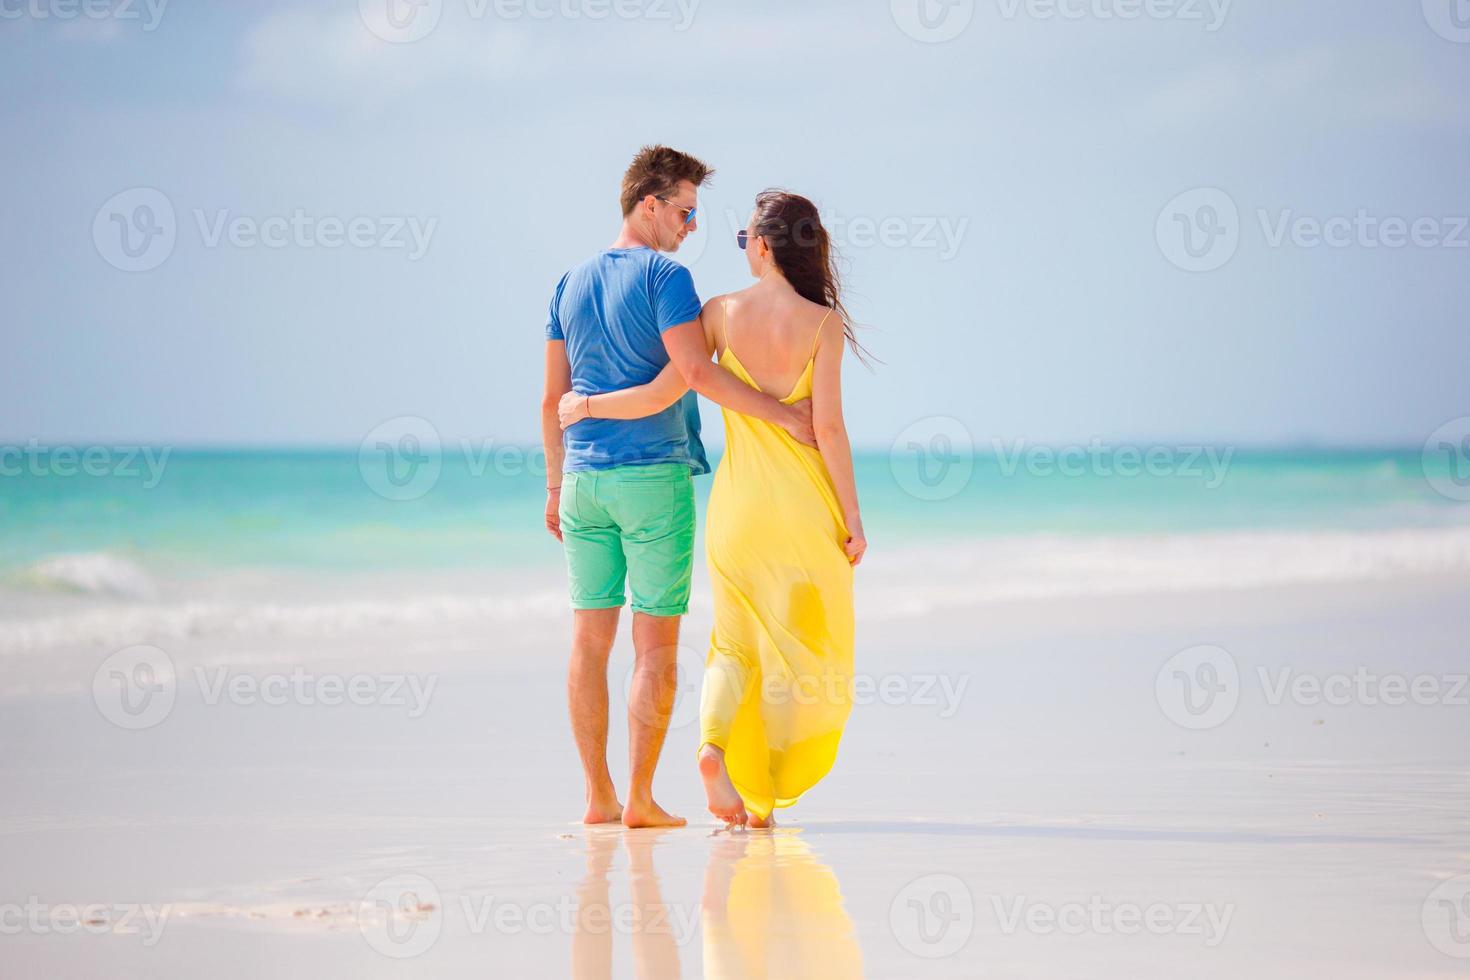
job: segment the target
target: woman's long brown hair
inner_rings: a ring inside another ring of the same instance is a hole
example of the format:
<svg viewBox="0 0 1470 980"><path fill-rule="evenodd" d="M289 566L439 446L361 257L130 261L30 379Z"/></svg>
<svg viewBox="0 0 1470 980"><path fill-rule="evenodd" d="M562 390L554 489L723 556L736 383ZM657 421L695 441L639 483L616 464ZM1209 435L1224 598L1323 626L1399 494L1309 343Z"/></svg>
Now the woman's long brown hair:
<svg viewBox="0 0 1470 980"><path fill-rule="evenodd" d="M753 222L754 232L766 240L779 270L800 296L810 301L833 309L841 319L845 338L855 354L866 364L870 355L856 338L850 317L843 302L841 283L828 233L813 202L798 194L775 188L760 192L756 199Z"/></svg>

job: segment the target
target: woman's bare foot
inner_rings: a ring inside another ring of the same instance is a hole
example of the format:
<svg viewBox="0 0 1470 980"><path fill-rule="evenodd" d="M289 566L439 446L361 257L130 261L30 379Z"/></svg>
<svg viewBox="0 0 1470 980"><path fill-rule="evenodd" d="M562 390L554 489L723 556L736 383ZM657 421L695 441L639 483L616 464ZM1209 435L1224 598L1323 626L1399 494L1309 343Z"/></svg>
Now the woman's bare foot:
<svg viewBox="0 0 1470 980"><path fill-rule="evenodd" d="M764 818L753 816L750 818L748 826L753 829L768 829L776 826L776 822L774 817L774 813L772 813Z"/></svg>
<svg viewBox="0 0 1470 980"><path fill-rule="evenodd" d="M714 745L706 744L701 748L698 758L698 766L707 795L710 812L732 825L744 825L747 820L747 813L741 798L735 789L725 768L723 751Z"/></svg>
<svg viewBox="0 0 1470 980"><path fill-rule="evenodd" d="M670 814L651 799L640 799L633 797L623 809L621 819L624 826L629 828L652 827L675 827L684 826L687 822L684 818Z"/></svg>
<svg viewBox="0 0 1470 980"><path fill-rule="evenodd" d="M621 820L623 812L623 806L614 797L607 800L596 800L590 801L582 821L585 824L594 824L615 823Z"/></svg>

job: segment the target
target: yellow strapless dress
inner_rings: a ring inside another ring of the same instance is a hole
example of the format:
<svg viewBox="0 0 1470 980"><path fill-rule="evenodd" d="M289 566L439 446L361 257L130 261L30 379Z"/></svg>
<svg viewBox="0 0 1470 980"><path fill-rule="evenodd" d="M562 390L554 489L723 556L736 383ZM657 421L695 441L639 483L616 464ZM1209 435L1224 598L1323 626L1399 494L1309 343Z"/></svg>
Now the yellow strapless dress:
<svg viewBox="0 0 1470 980"><path fill-rule="evenodd" d="M799 443L778 425L725 410L725 452L715 474L708 505L706 548L714 602L714 624L701 698L701 741L722 748L731 780L751 814L765 819L775 807L790 806L832 768L850 708L854 649L853 570L843 549L849 534L829 475L818 450ZM784 403L811 397L814 359L810 360ZM760 388L728 346L718 362L752 387Z"/></svg>

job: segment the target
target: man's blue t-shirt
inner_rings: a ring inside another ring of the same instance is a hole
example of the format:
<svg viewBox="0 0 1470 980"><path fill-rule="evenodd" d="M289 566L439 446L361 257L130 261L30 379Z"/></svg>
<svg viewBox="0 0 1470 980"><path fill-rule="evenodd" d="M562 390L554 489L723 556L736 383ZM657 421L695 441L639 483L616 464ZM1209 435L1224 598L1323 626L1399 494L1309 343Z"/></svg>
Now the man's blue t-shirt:
<svg viewBox="0 0 1470 980"><path fill-rule="evenodd" d="M605 250L567 273L558 284L550 305L546 338L565 341L573 388L578 394L599 394L651 382L670 361L661 336L666 329L698 318L701 305L688 269L648 247ZM700 437L700 420L695 393L691 391L659 414L633 420L587 418L564 430L565 471L599 470L619 466L673 462L686 463L695 475L710 472Z"/></svg>

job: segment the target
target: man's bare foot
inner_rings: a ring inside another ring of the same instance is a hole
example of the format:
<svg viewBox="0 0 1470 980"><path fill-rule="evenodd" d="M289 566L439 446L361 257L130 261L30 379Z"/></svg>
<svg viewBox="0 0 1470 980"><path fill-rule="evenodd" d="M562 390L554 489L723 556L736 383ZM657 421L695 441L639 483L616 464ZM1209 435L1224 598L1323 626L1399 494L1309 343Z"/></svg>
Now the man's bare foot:
<svg viewBox="0 0 1470 980"><path fill-rule="evenodd" d="M748 826L753 829L766 829L773 828L776 824L774 813L772 813L764 818L753 816L750 818Z"/></svg>
<svg viewBox="0 0 1470 980"><path fill-rule="evenodd" d="M684 818L670 814L650 798L642 800L635 797L630 799L629 803L623 810L621 819L624 826L629 828L652 827L675 827L684 826L687 822Z"/></svg>
<svg viewBox="0 0 1470 980"><path fill-rule="evenodd" d="M714 745L706 744L701 748L698 758L698 766L707 795L710 812L731 825L744 825L747 820L747 813L742 800L732 784L725 767L723 751Z"/></svg>
<svg viewBox="0 0 1470 980"><path fill-rule="evenodd" d="M593 824L616 823L620 821L623 813L623 806L614 798L607 801L596 800L589 803L582 822L586 824Z"/></svg>

